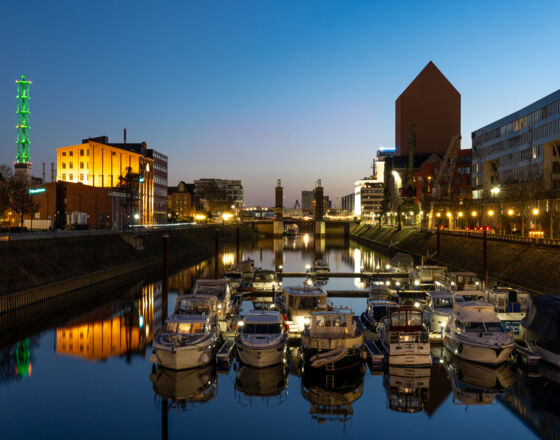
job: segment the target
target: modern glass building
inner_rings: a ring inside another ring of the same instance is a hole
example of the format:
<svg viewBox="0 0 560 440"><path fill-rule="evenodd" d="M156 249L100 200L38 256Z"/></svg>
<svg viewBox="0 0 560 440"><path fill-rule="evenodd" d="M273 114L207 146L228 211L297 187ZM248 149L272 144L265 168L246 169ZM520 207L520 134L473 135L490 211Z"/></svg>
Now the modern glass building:
<svg viewBox="0 0 560 440"><path fill-rule="evenodd" d="M560 192L560 90L551 94L518 111L473 132L472 135L473 165L472 175L473 199L491 195L491 188L516 184L524 184L545 192L556 191Z"/></svg>

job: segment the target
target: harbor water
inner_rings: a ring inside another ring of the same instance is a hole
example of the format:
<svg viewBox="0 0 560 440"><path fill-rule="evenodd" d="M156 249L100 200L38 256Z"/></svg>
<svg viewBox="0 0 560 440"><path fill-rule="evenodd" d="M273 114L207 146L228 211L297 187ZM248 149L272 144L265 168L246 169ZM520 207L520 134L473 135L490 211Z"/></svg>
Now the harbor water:
<svg viewBox="0 0 560 440"><path fill-rule="evenodd" d="M371 438L447 438L464 439L500 437L509 439L560 438L560 371L544 366L538 374L529 374L517 366L505 364L497 368L484 367L455 358L440 347L432 346L433 364L428 368L388 368L378 371L371 369L365 363L359 368L337 374L313 373L302 368L292 350L288 364L261 369L244 366L234 359L229 370L218 371L214 365L192 370L174 371L153 368L150 359L154 332L163 323L161 280L145 275L130 279L126 285L104 292L78 304L60 305L36 319L24 315L16 320L4 315L0 332L0 406L2 439L57 438L204 439ZM258 267L273 269L281 265L286 272L301 272L319 256L327 260L332 272L359 272L361 268L373 270L388 263L388 256L343 238L314 241L312 237L299 235L291 238L262 240L241 251L243 258L252 258ZM197 278L212 278L235 260L235 248L223 249L217 265L212 259L187 267L176 266L170 271L167 313L171 313L177 294L188 293ZM323 286L328 290L360 290L364 288L359 278L332 278ZM349 306L357 316L366 309L366 298L331 298L332 304ZM284 279L284 285L302 285L303 278ZM252 308L252 304L247 300L242 309Z"/></svg>

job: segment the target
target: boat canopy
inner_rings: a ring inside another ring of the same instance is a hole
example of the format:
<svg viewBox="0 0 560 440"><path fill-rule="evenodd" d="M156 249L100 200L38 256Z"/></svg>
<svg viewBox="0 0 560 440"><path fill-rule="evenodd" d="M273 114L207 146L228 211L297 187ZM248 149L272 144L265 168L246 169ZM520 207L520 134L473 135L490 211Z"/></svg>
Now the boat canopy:
<svg viewBox="0 0 560 440"><path fill-rule="evenodd" d="M487 303L476 301L468 301L463 303L457 302L454 305L454 311L458 318L459 319L464 322L500 322L500 321L496 314L492 305Z"/></svg>
<svg viewBox="0 0 560 440"><path fill-rule="evenodd" d="M282 319L280 313L276 311L258 310L251 311L245 316L243 320L245 324L252 323L281 323Z"/></svg>
<svg viewBox="0 0 560 440"><path fill-rule="evenodd" d="M205 295L183 295L178 297L176 301L175 312L176 314L197 315L207 315L213 312L215 313L217 308L217 300L215 296Z"/></svg>
<svg viewBox="0 0 560 440"><path fill-rule="evenodd" d="M405 307L401 307L389 313L389 317L390 331L414 331L423 330L423 312L415 308Z"/></svg>
<svg viewBox="0 0 560 440"><path fill-rule="evenodd" d="M551 295L540 295L533 296L531 306L526 316L521 322L524 327L534 332L551 341L556 341L560 347L560 297L556 297Z"/></svg>

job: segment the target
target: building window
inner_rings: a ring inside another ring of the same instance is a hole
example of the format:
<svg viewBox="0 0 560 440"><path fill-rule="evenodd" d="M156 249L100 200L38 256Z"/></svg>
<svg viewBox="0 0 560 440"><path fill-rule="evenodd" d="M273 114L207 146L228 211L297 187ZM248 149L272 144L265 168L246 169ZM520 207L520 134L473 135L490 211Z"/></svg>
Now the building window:
<svg viewBox="0 0 560 440"><path fill-rule="evenodd" d="M83 182L84 178L84 174L80 174L80 180L82 180Z"/></svg>
<svg viewBox="0 0 560 440"><path fill-rule="evenodd" d="M87 151L87 156L89 156L89 149L85 151Z"/></svg>
<svg viewBox="0 0 560 440"><path fill-rule="evenodd" d="M66 156L66 152L62 152L62 156Z"/></svg>
<svg viewBox="0 0 560 440"><path fill-rule="evenodd" d="M83 169L84 167L84 163L82 162L80 162L80 169Z"/></svg>
<svg viewBox="0 0 560 440"><path fill-rule="evenodd" d="M69 162L69 168L72 169L73 169L73 162Z"/></svg>
<svg viewBox="0 0 560 440"><path fill-rule="evenodd" d="M62 162L62 168L65 169L66 169L66 163L64 162Z"/></svg>
<svg viewBox="0 0 560 440"><path fill-rule="evenodd" d="M73 156L73 151L70 151L69 154L69 156Z"/></svg>
<svg viewBox="0 0 560 440"><path fill-rule="evenodd" d="M84 156L84 149L80 149L80 156Z"/></svg>
<svg viewBox="0 0 560 440"><path fill-rule="evenodd" d="M62 174L62 180L66 180L66 174Z"/></svg>
<svg viewBox="0 0 560 440"><path fill-rule="evenodd" d="M69 180L73 180L73 175L71 172L69 175Z"/></svg>

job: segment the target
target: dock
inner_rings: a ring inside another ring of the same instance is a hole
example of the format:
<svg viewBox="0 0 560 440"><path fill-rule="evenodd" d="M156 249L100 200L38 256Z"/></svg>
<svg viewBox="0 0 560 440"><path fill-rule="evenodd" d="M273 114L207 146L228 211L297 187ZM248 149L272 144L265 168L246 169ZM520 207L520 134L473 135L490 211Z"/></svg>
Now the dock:
<svg viewBox="0 0 560 440"><path fill-rule="evenodd" d="M307 271L309 272L277 272L277 276L283 278L304 278L308 277L315 278L372 278L395 279L395 278L402 279L408 279L409 277L408 273L394 272L319 272Z"/></svg>

